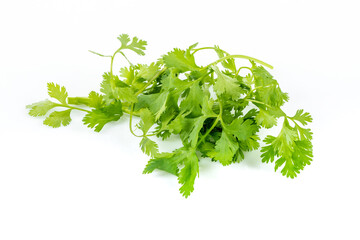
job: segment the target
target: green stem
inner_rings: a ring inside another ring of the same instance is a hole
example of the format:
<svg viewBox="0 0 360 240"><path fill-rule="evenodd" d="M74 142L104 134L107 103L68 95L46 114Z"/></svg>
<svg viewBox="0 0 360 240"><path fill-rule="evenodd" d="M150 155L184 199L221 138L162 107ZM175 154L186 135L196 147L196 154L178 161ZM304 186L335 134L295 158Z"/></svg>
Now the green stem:
<svg viewBox="0 0 360 240"><path fill-rule="evenodd" d="M111 57L110 74L110 84L113 91L114 91L115 87L116 89L116 84L115 80L113 76L113 65L114 59L117 53L118 53L122 54L132 67L133 65L128 59L125 55L125 54L120 51L123 48L121 47L117 49Z"/></svg>
<svg viewBox="0 0 360 240"><path fill-rule="evenodd" d="M226 55L230 55L229 53L219 48L211 47L204 47L202 48L194 49L193 53L191 54L194 55L197 51L204 50L209 50L207 49L215 50L219 50L226 54Z"/></svg>
<svg viewBox="0 0 360 240"><path fill-rule="evenodd" d="M135 96L137 96L143 92L147 87L151 85L151 83L157 79L167 68L168 67L164 67L163 69L158 72L149 80L147 84L135 93Z"/></svg>
<svg viewBox="0 0 360 240"><path fill-rule="evenodd" d="M245 99L243 100L248 101L256 103L261 104L269 108L273 108L271 106L260 101L259 101L252 99Z"/></svg>
<svg viewBox="0 0 360 240"><path fill-rule="evenodd" d="M216 126L219 120L224 127L224 123L222 118L223 108L222 104L220 99L218 97L219 101L218 100L219 104L219 113L216 118L214 122L210 128L202 137L198 142L196 146L196 148L198 147L201 142L205 140L206 136L211 133L211 132Z"/></svg>
<svg viewBox="0 0 360 240"><path fill-rule="evenodd" d="M123 56L127 61L130 65L130 66L134 67L134 66L129 60L123 52L119 51L119 53L123 55Z"/></svg>
<svg viewBox="0 0 360 240"><path fill-rule="evenodd" d="M131 111L125 108L123 108L122 111L130 115L131 114L134 116L139 117L140 117L140 115L133 112L131 113Z"/></svg>
<svg viewBox="0 0 360 240"><path fill-rule="evenodd" d="M238 58L251 60L267 67L271 69L273 69L273 66L255 58L249 57L250 56L240 55L230 55L223 57L210 64L209 64L205 67L203 68L207 68L211 66L212 65L216 65L216 64L221 62L227 59L232 58Z"/></svg>
<svg viewBox="0 0 360 240"><path fill-rule="evenodd" d="M252 69L248 67L244 66L242 67L241 67L236 71L235 76L236 77L237 77L241 69L247 69L251 71L251 73L253 73Z"/></svg>
<svg viewBox="0 0 360 240"><path fill-rule="evenodd" d="M70 108L70 109L82 111L89 113L91 112L91 111L84 109L76 107L71 106L67 104L57 104L57 106L62 107Z"/></svg>
<svg viewBox="0 0 360 240"><path fill-rule="evenodd" d="M220 115L218 115L213 124L202 137L198 142L196 146L196 149L200 144L201 142L205 140L205 139L211 132L216 126L218 122L220 119Z"/></svg>
<svg viewBox="0 0 360 240"><path fill-rule="evenodd" d="M89 101L88 97L68 97L68 104L80 105L84 104L82 105L87 105L88 103L88 99Z"/></svg>
<svg viewBox="0 0 360 240"><path fill-rule="evenodd" d="M218 97L219 101L218 100L219 104L219 109L220 107L219 113L219 117L222 125L224 126L225 125L222 118L223 108L222 104L220 99Z"/></svg>
<svg viewBox="0 0 360 240"><path fill-rule="evenodd" d="M157 133L150 134L136 135L132 128L132 116L136 116L140 117L139 115L135 115L133 112L133 110L134 104L132 104L130 108L130 112L126 111L123 112L129 113L130 118L129 121L129 128L131 133L136 137L146 137L155 136L156 134Z"/></svg>
<svg viewBox="0 0 360 240"><path fill-rule="evenodd" d="M130 111L129 116L130 114L129 123L129 128L131 133L136 137L143 137L143 135L140 136L135 134L132 128L132 122L133 110L134 104L132 103L130 107Z"/></svg>
<svg viewBox="0 0 360 240"><path fill-rule="evenodd" d="M117 52L116 52L112 55L111 59L110 72L110 81L111 89L114 91L116 87L116 85L113 75L113 64L114 58Z"/></svg>

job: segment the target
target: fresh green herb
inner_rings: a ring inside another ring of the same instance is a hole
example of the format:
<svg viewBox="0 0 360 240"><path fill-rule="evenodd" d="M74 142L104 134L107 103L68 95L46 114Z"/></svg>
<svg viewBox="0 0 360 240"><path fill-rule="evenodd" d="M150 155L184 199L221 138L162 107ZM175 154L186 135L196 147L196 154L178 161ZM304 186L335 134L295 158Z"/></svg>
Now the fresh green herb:
<svg viewBox="0 0 360 240"><path fill-rule="evenodd" d="M144 55L146 42L135 37L131 40L128 35L122 34L118 38L122 46L112 55L105 55L90 51L98 56L111 58L110 71L103 74L100 93L92 92L86 97L69 97L65 88L53 83L48 83L48 95L57 101L44 100L28 106L30 116L46 116L44 124L55 128L68 125L71 121L70 112L76 110L85 112L83 123L98 132L108 123L119 120L123 114L128 114L130 130L133 135L141 138L140 149L151 158L142 173L150 173L157 169L165 171L176 176L180 185L180 193L187 198L194 189L194 182L199 173L199 156L211 158L224 166L244 160L244 152L252 151L260 148L260 139L258 135L260 128L270 128L276 125L279 119L283 120L281 132L276 136L268 136L263 140L265 144L261 149L263 163L275 162L275 171L280 168L283 175L293 178L307 165L312 162L312 131L305 127L312 119L310 114L301 109L293 116L289 116L280 109L289 99L288 94L282 91L278 83L264 67L272 69L272 66L254 58L242 55L231 55L217 46L198 48L196 43L185 50L175 49L149 65L141 64L133 65L123 52L130 50L140 55ZM158 146L152 137L156 136L164 141L173 134L179 135L184 146L171 152L159 153ZM212 50L216 52L219 59L205 66L198 66L195 60L195 53L203 50ZM119 75L114 74L113 67L114 58L119 53L125 57L130 65L120 69ZM235 62L237 58L250 60L249 66L236 66ZM135 133L133 126L133 117L140 117L136 127L139 132ZM244 76L239 75L242 69L247 69L248 74ZM51 111L61 107L63 111Z"/></svg>

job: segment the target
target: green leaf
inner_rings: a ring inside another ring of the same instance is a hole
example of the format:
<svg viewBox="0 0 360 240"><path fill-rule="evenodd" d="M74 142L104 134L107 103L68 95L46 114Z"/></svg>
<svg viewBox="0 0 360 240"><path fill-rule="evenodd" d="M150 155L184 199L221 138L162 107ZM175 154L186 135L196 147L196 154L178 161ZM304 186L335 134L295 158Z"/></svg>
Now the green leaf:
<svg viewBox="0 0 360 240"><path fill-rule="evenodd" d="M142 108L140 112L140 116L141 120L138 125L139 129L141 129L142 130L144 135L146 135L148 131L153 125L155 122L154 116L152 114L148 108Z"/></svg>
<svg viewBox="0 0 360 240"><path fill-rule="evenodd" d="M140 147L141 149L146 155L154 157L155 156L158 154L158 147L157 143L153 141L147 137L143 137L140 143Z"/></svg>
<svg viewBox="0 0 360 240"><path fill-rule="evenodd" d="M189 145L194 148L197 144L199 136L199 133L203 126L205 119L206 121L207 116L199 116L201 117L193 118L184 118L181 124L182 126L182 130L180 134L180 137L182 141L185 145Z"/></svg>
<svg viewBox="0 0 360 240"><path fill-rule="evenodd" d="M257 150L260 146L259 140L260 140L259 136L258 135L254 135L248 138L248 139L244 141L240 141L239 144L240 149L244 151L250 151Z"/></svg>
<svg viewBox="0 0 360 240"><path fill-rule="evenodd" d="M233 58L229 58L221 62L221 63L223 67L228 69L234 72L236 72L237 68L236 70L235 60ZM223 58L224 57L228 55L228 54L225 55L224 51L223 50L218 47L220 46L215 45L214 48L219 58Z"/></svg>
<svg viewBox="0 0 360 240"><path fill-rule="evenodd" d="M103 98L107 101L105 102L109 102L113 100L114 100L113 92L111 87L110 80L110 73L106 72L101 76L103 77L103 81L102 81L100 86L101 86L100 92L104 94L105 97Z"/></svg>
<svg viewBox="0 0 360 240"><path fill-rule="evenodd" d="M58 105L58 104L55 103L48 100L44 100L36 103L30 104L32 105L27 105L26 108L30 109L29 111L29 115L35 117L39 116L43 116L47 114L47 112Z"/></svg>
<svg viewBox="0 0 360 240"><path fill-rule="evenodd" d="M120 101L116 101L116 102L110 104L102 108L98 109L94 109L83 118L83 123L89 127L94 129L94 131L99 132L101 131L105 124L106 124L112 121L116 121L119 120L123 113L122 110L122 105Z"/></svg>
<svg viewBox="0 0 360 240"><path fill-rule="evenodd" d="M111 80L110 82L111 77L110 73L104 73L103 76L103 80L101 84L101 88L100 91L105 95L104 99L107 103L111 102L115 100L120 100L125 101L131 103L136 103L137 101L137 97L132 88L131 88L125 83L120 80L118 76L114 75L113 74L113 79L115 83L116 88L113 90L111 86Z"/></svg>
<svg viewBox="0 0 360 240"><path fill-rule="evenodd" d="M225 131L222 131L221 137L216 143L214 151L209 154L211 157L218 161L223 165L225 166L231 164L234 156L239 147L239 146L235 139L229 134Z"/></svg>
<svg viewBox="0 0 360 240"><path fill-rule="evenodd" d="M183 111L190 112L190 116L192 117L196 117L201 115L202 113L202 107L204 96L205 98L204 92L201 87L200 87L198 82L195 82L189 89L189 91L187 95L184 100L180 103L180 107Z"/></svg>
<svg viewBox="0 0 360 240"><path fill-rule="evenodd" d="M289 100L288 94L281 91L281 90L278 83L268 71L262 66L256 66L254 65L252 69L253 74L254 78L255 86L257 88L255 96L255 99L264 103L271 106L279 107Z"/></svg>
<svg viewBox="0 0 360 240"><path fill-rule="evenodd" d="M120 76L124 78L125 83L129 85L133 84L133 83L135 79L135 71L133 67L131 66L129 67L124 67L120 69Z"/></svg>
<svg viewBox="0 0 360 240"><path fill-rule="evenodd" d="M291 157L293 151L294 145L296 140L298 140L298 135L295 129L291 128L288 123L285 119L283 126L283 127L280 133L273 143L275 148L277 149L278 153L280 156L284 156L286 158Z"/></svg>
<svg viewBox="0 0 360 240"><path fill-rule="evenodd" d="M246 119L244 122L244 119L240 118L236 118L238 119L233 120L231 124L228 126L226 126L226 130L230 133L234 135L237 139L241 141L245 141L250 137L254 135L258 130L259 129L258 127L252 119Z"/></svg>
<svg viewBox="0 0 360 240"><path fill-rule="evenodd" d="M129 87L116 87L114 90L114 96L117 100L118 99L131 103L136 103L138 101L137 96L136 96L134 91Z"/></svg>
<svg viewBox="0 0 360 240"><path fill-rule="evenodd" d="M135 107L135 111L137 111L142 108L147 107L155 117L156 122L165 111L167 106L167 101L169 94L169 92L163 91L165 92L152 94L147 95L143 95L139 96L138 103Z"/></svg>
<svg viewBox="0 0 360 240"><path fill-rule="evenodd" d="M283 166L283 168L281 172L284 176L292 178L296 177L300 172L306 165L310 165L312 160L313 155L312 152L312 146L311 142L306 140L307 141L295 141L294 150L294 151L291 158L289 157L287 158L283 157L279 159L276 162L275 169L276 171L279 167Z"/></svg>
<svg viewBox="0 0 360 240"><path fill-rule="evenodd" d="M172 67L177 69L179 72L194 71L198 69L198 67L195 63L195 59L194 59L193 55L186 55L184 50L183 50L176 48L174 50L163 56L163 60L166 66L170 68Z"/></svg>
<svg viewBox="0 0 360 240"><path fill-rule="evenodd" d="M186 198L194 191L194 185L195 179L199 172L199 167L198 158L195 152L191 151L186 154L185 162L184 163L184 167L180 170L178 178L179 183L182 185L179 190L182 195Z"/></svg>
<svg viewBox="0 0 360 240"><path fill-rule="evenodd" d="M99 108L103 107L104 103L103 98L103 96L98 93L94 92L96 91L92 91L89 93L88 100L88 106L94 108Z"/></svg>
<svg viewBox="0 0 360 240"><path fill-rule="evenodd" d="M256 119L256 122L263 127L268 128L270 128L276 125L277 125L277 118L269 113L269 112L264 109L260 108L260 110L255 119Z"/></svg>
<svg viewBox="0 0 360 240"><path fill-rule="evenodd" d="M118 39L121 43L121 47L126 47L127 45L131 40L128 34L122 34L120 35L119 35Z"/></svg>
<svg viewBox="0 0 360 240"><path fill-rule="evenodd" d="M156 158L150 160L147 165L143 172L144 173L150 173L157 169L165 171L178 176L178 180L181 185L180 189L180 193L186 198L193 192L195 179L199 172L199 166L198 162L199 160L194 150L195 149L184 148L180 148L171 153L166 153L158 154ZM181 164L184 166L179 173L178 165Z"/></svg>
<svg viewBox="0 0 360 240"><path fill-rule="evenodd" d="M247 87L251 88L254 83L254 79L252 75L251 74L247 74L246 76L242 78L242 79L243 85L244 83Z"/></svg>
<svg viewBox="0 0 360 240"><path fill-rule="evenodd" d="M300 140L312 140L312 134L313 134L309 128L305 129L306 128L302 128L298 126L296 128L299 133Z"/></svg>
<svg viewBox="0 0 360 240"><path fill-rule="evenodd" d="M55 84L51 82L47 84L48 89L48 93L50 97L57 99L60 103L66 104L66 100L68 96L68 94L65 88L66 87L61 87L57 84Z"/></svg>
<svg viewBox="0 0 360 240"><path fill-rule="evenodd" d="M139 72L137 73L137 77L146 79L147 80L151 79L152 78L157 74L160 69L159 70L159 65L155 63L151 63L150 65L142 64L139 65Z"/></svg>
<svg viewBox="0 0 360 240"><path fill-rule="evenodd" d="M130 37L126 34L121 34L118 38L118 39L121 43L121 48L119 49L128 49L133 51L139 55L145 55L144 51L142 51L146 49L147 42L143 40L139 40L137 37L133 37L131 44L130 41Z"/></svg>
<svg viewBox="0 0 360 240"><path fill-rule="evenodd" d="M269 136L264 140L268 145L262 148L261 152L264 153L261 155L263 163L274 162L275 157L279 157L275 162L275 170L282 166L283 166L281 173L285 176L292 178L296 177L299 172L307 165L311 163L313 155L312 154L312 145L309 139L303 139L299 138L298 134L297 127L294 128L290 126L286 118L281 131L277 137Z"/></svg>
<svg viewBox="0 0 360 240"><path fill-rule="evenodd" d="M183 114L179 114L167 125L167 129L172 132L171 133L175 134L179 134L183 128L183 123L185 119L185 116Z"/></svg>
<svg viewBox="0 0 360 240"><path fill-rule="evenodd" d="M228 76L221 72L217 66L212 66L212 68L215 72L217 74L217 78L215 83L214 86L214 90L218 95L225 94L229 95L233 100L234 100L238 99L243 92L243 91L240 86L238 81L234 78Z"/></svg>
<svg viewBox="0 0 360 240"><path fill-rule="evenodd" d="M184 80L180 80L177 76L177 74L175 70L174 69L170 69L167 73L162 76L161 81L162 85L162 89L174 93L172 94L180 93L192 86L193 82L188 81Z"/></svg>
<svg viewBox="0 0 360 240"><path fill-rule="evenodd" d="M274 136L268 135L263 141L269 145L265 146L261 149L262 155L261 154L262 162L266 163L273 162L275 158L278 154L277 153L277 149L276 151L273 144L272 144L275 140L276 139Z"/></svg>
<svg viewBox="0 0 360 240"><path fill-rule="evenodd" d="M301 110L297 110L296 114L292 117L292 119L300 122L301 124L306 125L311 122L312 122L312 118L310 114L311 113L305 112L305 114L303 109L299 109Z"/></svg>
<svg viewBox="0 0 360 240"><path fill-rule="evenodd" d="M299 141L295 141L295 145L294 150L292 157L297 164L298 166L302 166L301 169L307 165L310 165L312 161L313 155L313 147L311 141L307 140L303 140Z"/></svg>
<svg viewBox="0 0 360 240"><path fill-rule="evenodd" d="M156 169L164 171L174 175L177 176L178 174L179 168L178 170L179 158L180 156L174 153L162 153L157 155L157 157L150 160L149 161L144 170L143 173L146 174L153 172Z"/></svg>
<svg viewBox="0 0 360 240"><path fill-rule="evenodd" d="M69 124L71 121L70 115L71 109L67 109L69 110L61 111L55 111L50 114L44 121L43 123L54 128L57 128L61 126L61 125L65 126L69 125Z"/></svg>

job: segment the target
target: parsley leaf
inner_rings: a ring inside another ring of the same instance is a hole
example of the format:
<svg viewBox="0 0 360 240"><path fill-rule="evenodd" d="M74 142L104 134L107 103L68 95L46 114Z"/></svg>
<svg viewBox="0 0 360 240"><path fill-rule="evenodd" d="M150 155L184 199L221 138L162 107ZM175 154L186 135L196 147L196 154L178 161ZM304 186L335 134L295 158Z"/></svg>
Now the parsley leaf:
<svg viewBox="0 0 360 240"><path fill-rule="evenodd" d="M133 37L131 44L130 41L131 41L129 35L125 34L121 34L118 38L118 39L121 43L121 45L120 49L127 49L131 50L140 55L145 55L144 51L142 51L146 49L147 42L143 40L139 40L137 37Z"/></svg>
<svg viewBox="0 0 360 240"><path fill-rule="evenodd" d="M210 153L210 156L221 163L221 164L225 166L231 164L234 156L239 147L239 146L235 139L229 134L225 131L222 131L221 137L216 143L214 151Z"/></svg>
<svg viewBox="0 0 360 240"><path fill-rule="evenodd" d="M158 154L158 147L157 143L153 141L147 137L143 137L140 143L140 147L141 149L146 155L154 157L155 156Z"/></svg>
<svg viewBox="0 0 360 240"><path fill-rule="evenodd" d="M61 126L68 126L71 121L70 115L71 109L67 109L69 110L61 111L55 111L50 114L44 121L43 123L54 128L57 128Z"/></svg>
<svg viewBox="0 0 360 240"><path fill-rule="evenodd" d="M52 83L48 83L48 92L49 96L56 99L61 103L66 104L66 100L68 96L68 94L65 88L66 87L61 87L57 84Z"/></svg>
<svg viewBox="0 0 360 240"><path fill-rule="evenodd" d="M163 60L165 64L167 67L177 69L179 72L194 71L198 69L198 67L195 63L195 60L193 55L186 54L186 51L176 48L171 52L170 52L166 55L163 56Z"/></svg>
<svg viewBox="0 0 360 240"><path fill-rule="evenodd" d="M226 94L230 96L231 98L235 100L239 98L243 91L242 90L238 82L235 78L228 76L221 72L217 66L212 66L213 69L217 75L217 78L214 87L215 92L220 95L222 94Z"/></svg>
<svg viewBox="0 0 360 240"><path fill-rule="evenodd" d="M276 79L268 72L267 68L273 69L271 65L254 58L241 55L232 55L217 46L197 48L197 42L186 49L175 48L155 61L147 64L132 64L125 54L126 49L143 56L147 42L123 33L118 38L120 46L112 55L106 55L91 51L98 56L110 58L110 69L103 74L99 93L91 91L87 97L69 97L65 87L52 83L47 84L48 95L57 101L43 100L26 106L31 117L44 117L44 124L55 128L68 125L71 121L70 114L73 110L85 112L83 124L97 132L101 131L107 123L118 121L124 114L128 115L130 132L135 136L140 138L139 147L150 159L143 171L144 175L158 170L169 173L177 177L180 192L186 199L193 192L196 178L199 174L199 157L209 157L225 166L235 163L240 163L246 157L246 153L260 148L261 156L261 161L268 164L274 164L275 171L279 170L286 177L294 178L307 166L311 164L313 158L312 131L306 126L313 121L311 114L300 109L292 116L288 116L281 108L289 99L288 94L282 91ZM173 135L179 136L183 145L170 152L159 152L159 146L156 137L163 141ZM219 59L203 67L196 64L196 53L204 50L215 51ZM276 125L283 120L281 129L275 136L269 135L262 140L259 133L260 128L271 128ZM113 65L114 59L118 55L124 57L129 64L120 68L117 75ZM250 61L251 66L236 66L235 61L238 57ZM240 69L246 69L250 72L245 76L240 76ZM139 118L133 130L133 120ZM63 108L54 112L55 108ZM261 140L265 144L260 147Z"/></svg>
<svg viewBox="0 0 360 240"><path fill-rule="evenodd" d="M106 124L112 121L116 121L120 119L120 118L123 114L122 109L122 105L120 101L116 101L104 107L98 109L94 109L90 112L84 116L83 121L84 124L91 128L95 128L93 129L97 132L100 132L104 126Z"/></svg>
<svg viewBox="0 0 360 240"><path fill-rule="evenodd" d="M30 104L32 105L27 105L26 108L30 109L29 111L29 115L35 117L39 116L43 116L47 114L48 111L57 106L57 104L52 102L48 100L44 100L36 103Z"/></svg>

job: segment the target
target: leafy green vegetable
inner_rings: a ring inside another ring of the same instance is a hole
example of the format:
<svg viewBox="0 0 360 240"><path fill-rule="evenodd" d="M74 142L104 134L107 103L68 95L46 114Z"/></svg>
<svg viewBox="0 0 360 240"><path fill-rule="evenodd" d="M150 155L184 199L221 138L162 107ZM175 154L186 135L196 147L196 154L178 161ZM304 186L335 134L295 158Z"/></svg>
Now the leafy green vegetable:
<svg viewBox="0 0 360 240"><path fill-rule="evenodd" d="M199 156L206 157L219 162L224 166L242 161L246 153L260 148L260 139L258 133L261 128L272 128L282 119L282 128L277 136L268 135L263 141L264 145L260 150L262 163L274 163L275 171L280 170L283 175L292 178L296 177L305 166L312 163L312 131L304 126L313 121L310 114L301 109L290 117L280 109L289 99L288 94L282 91L277 81L265 68L273 67L255 58L242 55L231 55L217 46L198 48L196 43L184 50L176 48L161 57L158 61L148 64L132 64L124 54L124 50L129 50L139 55L144 55L146 42L135 37L131 38L125 33L118 37L121 46L111 56L89 51L99 56L111 58L110 71L103 74L100 92L91 91L87 97L69 97L65 87L52 83L48 83L48 96L57 101L44 100L27 106L32 117L45 117L44 124L55 128L68 125L71 121L70 115L73 110L86 112L82 122L99 133L107 123L117 121L125 114L129 114L130 130L133 135L141 138L140 149L151 158L142 173L150 173L156 170L165 171L176 176L180 185L180 193L187 198L193 191L196 178L199 174ZM159 147L152 137L157 137L163 140L174 134L180 136L183 146L171 152L159 152ZM195 54L203 50L214 50L219 59L205 66L196 65ZM121 68L117 76L113 71L113 62L116 54L121 54L129 62L129 66ZM249 59L249 66L236 66L236 58ZM244 77L239 74L244 67L251 72ZM139 120L133 129L133 117L139 117ZM60 107L61 111L54 111Z"/></svg>

